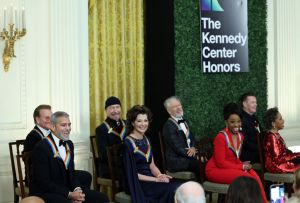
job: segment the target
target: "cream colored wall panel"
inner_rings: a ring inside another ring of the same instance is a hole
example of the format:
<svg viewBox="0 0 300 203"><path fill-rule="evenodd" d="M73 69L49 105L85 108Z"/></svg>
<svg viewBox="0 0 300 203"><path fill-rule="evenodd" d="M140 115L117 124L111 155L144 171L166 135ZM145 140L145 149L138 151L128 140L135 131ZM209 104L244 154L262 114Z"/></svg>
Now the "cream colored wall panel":
<svg viewBox="0 0 300 203"><path fill-rule="evenodd" d="M300 0L294 0L285 1L279 0L268 0L268 20L267 18L268 26L268 77L268 106L271 107L278 106L285 120L285 128L281 133L285 139L288 145L300 145L300 92L298 86L298 79L300 75L300 63L299 59L300 47L300 42L299 38L300 34L300 28L297 21L300 17L300 13L296 9L300 7Z"/></svg>

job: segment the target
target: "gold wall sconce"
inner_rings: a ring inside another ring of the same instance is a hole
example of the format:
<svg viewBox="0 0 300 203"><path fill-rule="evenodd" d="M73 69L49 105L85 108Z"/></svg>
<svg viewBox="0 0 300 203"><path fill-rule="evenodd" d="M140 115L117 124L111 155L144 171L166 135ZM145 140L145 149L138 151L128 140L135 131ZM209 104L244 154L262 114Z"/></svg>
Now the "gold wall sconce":
<svg viewBox="0 0 300 203"><path fill-rule="evenodd" d="M10 62L13 57L16 57L14 53L14 46L15 42L26 34L25 17L25 10L26 9L22 8L21 12L19 11L11 5L9 15L8 14L9 21L7 25L7 11L5 7L3 10L3 30L0 34L0 38L2 38L5 42L5 47L3 52L2 59L4 67L4 71L7 72L9 69Z"/></svg>

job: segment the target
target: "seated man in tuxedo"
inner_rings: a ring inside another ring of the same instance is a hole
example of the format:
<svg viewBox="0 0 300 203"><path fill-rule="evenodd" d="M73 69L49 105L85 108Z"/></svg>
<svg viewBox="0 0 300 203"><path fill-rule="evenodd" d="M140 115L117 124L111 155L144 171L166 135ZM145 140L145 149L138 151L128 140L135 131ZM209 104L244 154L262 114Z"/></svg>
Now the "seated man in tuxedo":
<svg viewBox="0 0 300 203"><path fill-rule="evenodd" d="M49 135L51 131L50 130L51 125L50 120L52 113L51 107L50 105L42 104L35 108L33 115L33 117L35 125L34 127L27 136L24 143L24 151L22 152L29 152L33 150L36 144ZM86 171L78 170L75 171L75 176L77 176L82 185L86 188L90 188L91 183L92 181L92 177L90 173ZM29 164L31 165L31 160L29 160ZM29 166L29 170L31 170L31 166ZM29 174L31 174L31 171L29 171Z"/></svg>
<svg viewBox="0 0 300 203"><path fill-rule="evenodd" d="M257 101L256 96L255 94L251 92L247 92L242 95L240 99L240 103L242 108L242 132L244 136L242 151L240 158L241 161L249 161L252 163L250 164L256 163L260 163L259 157L257 137L261 131L261 127L259 122L255 114L256 113L257 105Z"/></svg>
<svg viewBox="0 0 300 203"><path fill-rule="evenodd" d="M105 109L107 116L106 120L100 125L96 128L96 137L98 150L100 158L99 168L99 172L100 176L106 178L110 178L109 170L108 165L108 161L106 147L122 143L125 136L126 131L126 127L125 122L121 117L121 103L119 99L117 97L111 96L106 100L105 105Z"/></svg>
<svg viewBox="0 0 300 203"><path fill-rule="evenodd" d="M191 133L189 127L187 123L183 118L183 109L180 101L178 97L173 96L165 100L164 105L166 109L170 116L166 122L163 127L163 135L166 146L166 158L167 170L171 172L188 171L194 172L196 176L199 176L200 171L199 164L197 160L197 151L195 147L195 141L194 137Z"/></svg>
<svg viewBox="0 0 300 203"><path fill-rule="evenodd" d="M84 202L89 203L110 202L104 194L84 188L82 186L74 174L74 146L69 137L71 129L71 125L68 114L64 112L58 111L51 115L51 133L36 145L32 153L33 169L32 195L35 195L42 198L46 203L67 203L72 202L80 203Z"/></svg>

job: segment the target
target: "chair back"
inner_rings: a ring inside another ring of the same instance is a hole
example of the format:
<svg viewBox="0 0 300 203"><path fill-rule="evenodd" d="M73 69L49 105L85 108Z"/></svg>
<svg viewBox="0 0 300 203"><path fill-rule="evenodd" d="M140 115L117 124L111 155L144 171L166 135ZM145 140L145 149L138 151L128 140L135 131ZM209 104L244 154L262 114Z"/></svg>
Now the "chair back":
<svg viewBox="0 0 300 203"><path fill-rule="evenodd" d="M165 149L165 143L163 139L162 133L160 131L158 134L160 144L160 148L162 161L163 173L166 173L166 164Z"/></svg>
<svg viewBox="0 0 300 203"><path fill-rule="evenodd" d="M208 161L212 156L213 154L213 138L207 137L202 137L197 144L198 153L200 165L200 179L201 183L202 183L207 180L205 173L205 168Z"/></svg>
<svg viewBox="0 0 300 203"><path fill-rule="evenodd" d="M263 131L258 134L257 135L257 139L258 147L259 157L261 165L261 170L263 175L266 172L265 167L264 152L264 141L267 131Z"/></svg>
<svg viewBox="0 0 300 203"><path fill-rule="evenodd" d="M112 180L112 190L113 198L114 198L116 193L119 192L119 189L121 185L123 182L123 164L121 155L122 153L122 144L114 144L116 145L108 146L107 149L107 153L109 168L110 175Z"/></svg>
<svg viewBox="0 0 300 203"><path fill-rule="evenodd" d="M24 152L24 153L20 155L16 155L17 169L18 174L19 178L19 184L21 193L21 197L23 198L28 196L28 192L26 190L26 186L27 184L30 190L31 186L31 180L32 176L31 171L32 173L31 166L31 160L32 152L30 151L28 152ZM25 178L26 176L26 180Z"/></svg>
<svg viewBox="0 0 300 203"><path fill-rule="evenodd" d="M14 197L14 202L18 202L18 196L24 197L28 195L25 191L25 177L22 177L22 172L20 176L19 170L16 168L16 164L17 160L16 157L23 155L21 154L24 148L24 141L26 140L17 140L13 142L10 142L9 145L9 149L11 164L13 177Z"/></svg>
<svg viewBox="0 0 300 203"><path fill-rule="evenodd" d="M99 165L100 161L99 160L99 155L97 147L97 143L96 136L90 136L90 143L93 156L93 163L94 167L93 168L95 177L94 180L96 181L97 178L101 176L100 175L98 170L100 166ZM99 192L100 187L99 185L95 183L96 188Z"/></svg>

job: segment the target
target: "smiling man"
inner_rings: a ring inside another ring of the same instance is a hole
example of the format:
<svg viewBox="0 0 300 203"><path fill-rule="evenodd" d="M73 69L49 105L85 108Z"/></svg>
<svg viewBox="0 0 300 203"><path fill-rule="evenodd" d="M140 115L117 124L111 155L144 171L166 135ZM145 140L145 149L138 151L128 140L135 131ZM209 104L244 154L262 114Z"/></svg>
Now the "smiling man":
<svg viewBox="0 0 300 203"><path fill-rule="evenodd" d="M165 100L164 105L166 109L170 116L166 122L163 127L163 135L166 146L166 154L167 170L171 172L188 171L195 172L195 175L198 176L200 171L199 170L199 165L197 159L197 151L195 147L195 141L194 137L191 132L187 123L183 118L184 113L183 108L180 101L178 97L173 96Z"/></svg>
<svg viewBox="0 0 300 203"><path fill-rule="evenodd" d="M243 145L240 160L245 161L249 161L252 163L259 163L259 157L258 148L257 137L261 130L261 128L258 120L255 115L257 106L257 100L255 94L251 92L247 92L241 96L240 101L242 109L242 130L244 137Z"/></svg>
<svg viewBox="0 0 300 203"><path fill-rule="evenodd" d="M84 188L80 183L79 179L74 174L74 147L73 143L69 138L71 130L71 124L69 116L66 112L58 111L51 115L51 134L37 144L34 149L32 154L33 166L33 176L32 189L31 193L41 198L48 203L66 203L73 202L80 203L84 202L89 203L104 202L108 202L107 198L104 194Z"/></svg>
<svg viewBox="0 0 300 203"><path fill-rule="evenodd" d="M125 121L121 119L121 103L119 99L117 97L111 96L106 100L105 105L105 109L107 116L106 120L96 128L96 137L98 149L99 154L100 158L99 168L98 168L100 176L106 178L110 178L106 148L108 146L113 146L111 145L122 143L125 136L126 130L126 128Z"/></svg>

